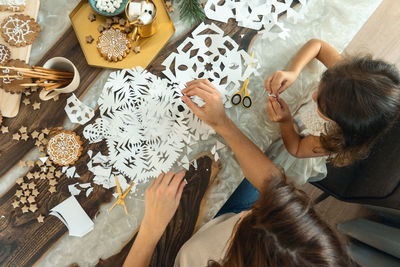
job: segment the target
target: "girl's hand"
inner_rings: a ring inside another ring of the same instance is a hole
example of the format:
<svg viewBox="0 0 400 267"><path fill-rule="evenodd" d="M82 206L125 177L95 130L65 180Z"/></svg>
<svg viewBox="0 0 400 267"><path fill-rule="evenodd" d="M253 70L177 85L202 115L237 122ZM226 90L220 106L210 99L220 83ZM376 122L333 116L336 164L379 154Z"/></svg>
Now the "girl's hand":
<svg viewBox="0 0 400 267"><path fill-rule="evenodd" d="M277 96L289 87L297 79L298 75L298 73L294 71L276 71L266 79L265 84L265 88L268 92Z"/></svg>
<svg viewBox="0 0 400 267"><path fill-rule="evenodd" d="M145 228L147 232L151 232L155 239L161 237L171 219L174 215L179 205L183 189L187 182L183 179L185 175L185 171L177 173L169 172L165 174L161 173L158 178L152 181L152 182L146 191L145 212L141 227Z"/></svg>
<svg viewBox="0 0 400 267"><path fill-rule="evenodd" d="M271 121L276 122L282 123L290 121L292 117L289 109L287 105L283 99L279 97L279 94L277 98L270 96L268 97L267 106L266 108L268 117Z"/></svg>
<svg viewBox="0 0 400 267"><path fill-rule="evenodd" d="M181 98L191 110L202 120L215 129L220 126L227 122L229 119L226 114L222 101L222 96L220 92L206 79L198 79L187 83L187 87L181 92L186 95ZM201 98L205 103L204 105L200 107L196 104L188 97L197 96Z"/></svg>

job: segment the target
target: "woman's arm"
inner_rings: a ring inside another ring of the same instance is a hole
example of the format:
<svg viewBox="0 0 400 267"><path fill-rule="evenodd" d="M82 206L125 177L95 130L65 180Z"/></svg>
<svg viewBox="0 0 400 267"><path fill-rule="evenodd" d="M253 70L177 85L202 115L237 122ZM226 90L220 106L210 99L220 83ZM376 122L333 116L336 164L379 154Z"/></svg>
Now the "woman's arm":
<svg viewBox="0 0 400 267"><path fill-rule="evenodd" d="M278 96L276 98L269 96L267 104L267 114L270 120L274 122L279 122L280 127L283 141L286 148L291 155L298 158L305 158L322 156L330 154L323 150L318 136L311 136L302 137L295 131L294 127L294 123L289 109L287 105L283 99Z"/></svg>
<svg viewBox="0 0 400 267"><path fill-rule="evenodd" d="M234 153L246 177L258 190L262 189L265 180L272 176L282 176L282 174L273 162L251 141L244 135L226 115L222 101L221 93L207 80L195 80L186 84L188 86L182 91L185 95L182 99L191 110L201 119L212 127L223 137ZM189 99L190 97L195 95L203 99L205 103L201 108Z"/></svg>
<svg viewBox="0 0 400 267"><path fill-rule="evenodd" d="M145 210L145 214L136 238L126 259L122 267L148 267L155 248L158 242L176 211L179 204L183 189L186 184L186 180L183 180L185 173L184 171L179 173L168 172L167 174L160 174L157 179L153 180L146 191Z"/></svg>
<svg viewBox="0 0 400 267"><path fill-rule="evenodd" d="M342 59L341 55L331 46L327 43L323 41L316 39L311 39L302 47L292 60L288 67L286 71L277 71L267 78L265 82L265 86L266 90L276 95L277 95L287 89L297 78L299 74L302 70L312 59L316 58L324 64L328 68L334 65Z"/></svg>

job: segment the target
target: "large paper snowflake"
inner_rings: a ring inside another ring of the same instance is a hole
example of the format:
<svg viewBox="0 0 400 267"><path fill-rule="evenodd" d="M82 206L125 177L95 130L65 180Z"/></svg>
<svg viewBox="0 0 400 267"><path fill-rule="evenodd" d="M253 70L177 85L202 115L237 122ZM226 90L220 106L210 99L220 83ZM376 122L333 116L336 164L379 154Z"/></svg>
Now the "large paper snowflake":
<svg viewBox="0 0 400 267"><path fill-rule="evenodd" d="M151 177L156 177L159 173L168 171L181 155L184 148L199 139L206 139L215 131L195 117L181 100L182 95L176 83L170 83L167 79L162 79L148 72L138 68L137 70L124 70L113 72L106 83L99 99L99 106L101 117L96 120L94 124L86 125L83 134L91 142L98 142L105 139L108 147L110 161L114 168L123 174L138 181L144 181Z"/></svg>
<svg viewBox="0 0 400 267"><path fill-rule="evenodd" d="M227 108L231 107L230 100L231 95L240 88L241 82L255 72L257 65L256 60L251 58L247 52L243 50L239 50L239 46L233 39L228 36L224 36L224 31L214 24L208 25L201 23L192 33L192 37L187 38L177 49L179 53L171 53L161 64L167 68L162 72L172 81L178 81L182 83L201 78L210 80L221 92L224 98L224 103Z"/></svg>
<svg viewBox="0 0 400 267"><path fill-rule="evenodd" d="M223 1L217 0L208 0L204 8L206 16L211 19L227 23L229 18L233 18L237 21L239 26L250 28L256 30L262 30L263 38L268 38L272 40L278 37L285 39L289 34L289 30L285 28L283 23L278 22L278 15L286 13L288 18L295 23L304 16L307 0L298 0L301 6L295 9L293 6L293 0L245 0L247 1L227 0Z"/></svg>

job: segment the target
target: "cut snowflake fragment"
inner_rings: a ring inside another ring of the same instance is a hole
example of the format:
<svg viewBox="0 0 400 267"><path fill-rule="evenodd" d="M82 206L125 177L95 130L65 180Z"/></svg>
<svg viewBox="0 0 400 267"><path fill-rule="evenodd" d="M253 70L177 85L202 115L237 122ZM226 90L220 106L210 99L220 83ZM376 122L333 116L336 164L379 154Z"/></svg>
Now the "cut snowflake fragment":
<svg viewBox="0 0 400 267"><path fill-rule="evenodd" d="M84 124L91 120L93 118L94 114L94 110L89 107L80 101L75 95L76 94L72 94L67 100L67 102L65 108L66 113L71 121L71 122L75 123Z"/></svg>

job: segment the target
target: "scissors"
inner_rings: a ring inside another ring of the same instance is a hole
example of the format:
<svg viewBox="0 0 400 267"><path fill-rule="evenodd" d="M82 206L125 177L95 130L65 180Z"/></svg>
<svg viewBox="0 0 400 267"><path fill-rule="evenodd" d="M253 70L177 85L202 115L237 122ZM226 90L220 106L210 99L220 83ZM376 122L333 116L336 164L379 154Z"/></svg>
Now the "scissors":
<svg viewBox="0 0 400 267"><path fill-rule="evenodd" d="M243 84L241 89L231 97L231 103L234 105L239 105L241 102L243 106L245 108L250 108L252 105L252 100L249 94L248 93L247 87L248 85L249 77L247 77ZM254 53L252 51L251 58L253 58ZM244 95L242 98L243 90L244 91ZM251 63L251 66L253 66L253 63Z"/></svg>
<svg viewBox="0 0 400 267"><path fill-rule="evenodd" d="M124 201L125 198L131 189L134 184L134 182L132 182L132 183L126 191L122 194L122 193L117 177L117 175L115 175L115 177L117 188L118 194L118 198L117 200L109 210L110 211L118 204L123 206L126 214L128 214L125 202Z"/></svg>

